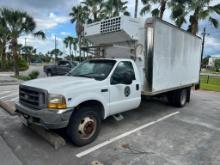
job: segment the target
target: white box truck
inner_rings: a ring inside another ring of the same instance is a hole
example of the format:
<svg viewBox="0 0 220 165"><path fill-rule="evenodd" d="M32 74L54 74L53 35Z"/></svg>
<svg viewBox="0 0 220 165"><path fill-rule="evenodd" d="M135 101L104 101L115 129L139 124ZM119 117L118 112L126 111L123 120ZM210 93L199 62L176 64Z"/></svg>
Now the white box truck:
<svg viewBox="0 0 220 165"><path fill-rule="evenodd" d="M89 53L94 52L102 58L88 60L83 62L65 76L43 78L29 81L20 85L19 94L19 102L16 103L16 111L29 123L36 124L49 129L55 129L67 127L67 133L72 141L75 145L82 146L92 142L97 136L100 130L101 120L113 115L137 108L141 102L141 95L151 96L160 95L166 96L171 105L178 107L183 107L186 103L190 101L190 90L193 84L199 83L199 78L201 47L201 39L164 21L157 18L150 18L145 20L121 16L101 21L96 23L85 25L84 35L93 45L85 48Z"/></svg>

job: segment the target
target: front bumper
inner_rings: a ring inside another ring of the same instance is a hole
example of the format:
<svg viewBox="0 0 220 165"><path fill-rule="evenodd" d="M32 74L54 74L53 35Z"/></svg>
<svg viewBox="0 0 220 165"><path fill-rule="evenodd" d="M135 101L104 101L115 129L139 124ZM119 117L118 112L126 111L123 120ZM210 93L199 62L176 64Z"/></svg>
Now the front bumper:
<svg viewBox="0 0 220 165"><path fill-rule="evenodd" d="M62 110L52 110L46 109L38 110L32 109L23 105L19 103L15 103L16 111L18 114L23 116L27 121L29 123L41 126L47 129L56 129L63 128L67 126L69 122L69 120L73 111L73 108L69 108Z"/></svg>

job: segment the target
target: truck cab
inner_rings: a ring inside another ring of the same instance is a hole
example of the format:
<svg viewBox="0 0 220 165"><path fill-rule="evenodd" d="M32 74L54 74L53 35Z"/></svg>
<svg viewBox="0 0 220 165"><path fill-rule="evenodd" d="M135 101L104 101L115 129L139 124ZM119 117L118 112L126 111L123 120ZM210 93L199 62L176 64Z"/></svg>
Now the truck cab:
<svg viewBox="0 0 220 165"><path fill-rule="evenodd" d="M28 123L36 124L49 129L55 129L67 127L69 137L72 139L73 143L80 146L87 144L93 140L97 135L100 127L101 121L111 115L117 114L125 111L137 108L141 101L141 96L140 79L138 70L133 60L127 59L94 59L83 62L65 76L61 76L45 78L29 81L21 85L19 91L19 101L16 105L17 112L22 115Z"/></svg>

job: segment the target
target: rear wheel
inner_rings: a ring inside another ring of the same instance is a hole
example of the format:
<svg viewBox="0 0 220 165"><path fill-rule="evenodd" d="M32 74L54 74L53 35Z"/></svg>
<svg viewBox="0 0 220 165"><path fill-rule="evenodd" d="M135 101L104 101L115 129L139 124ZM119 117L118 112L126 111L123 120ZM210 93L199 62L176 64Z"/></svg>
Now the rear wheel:
<svg viewBox="0 0 220 165"><path fill-rule="evenodd" d="M76 111L71 117L67 130L67 133L73 144L77 145L78 146L83 146L90 143L94 141L98 135L100 130L101 120L100 116L98 113L98 111L93 109L94 108L86 107L82 107Z"/></svg>
<svg viewBox="0 0 220 165"><path fill-rule="evenodd" d="M167 94L167 98L169 103L174 106L179 107L184 107L187 102L189 102L190 96L190 88L184 88L186 89L181 89L179 90L173 91Z"/></svg>
<svg viewBox="0 0 220 165"><path fill-rule="evenodd" d="M49 77L53 76L52 72L49 70L47 72L47 76Z"/></svg>

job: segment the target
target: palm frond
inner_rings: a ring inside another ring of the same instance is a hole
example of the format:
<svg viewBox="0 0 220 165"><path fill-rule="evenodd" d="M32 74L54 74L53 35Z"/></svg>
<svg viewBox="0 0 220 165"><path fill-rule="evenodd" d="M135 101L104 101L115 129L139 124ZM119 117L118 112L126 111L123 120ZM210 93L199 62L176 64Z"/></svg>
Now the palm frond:
<svg viewBox="0 0 220 165"><path fill-rule="evenodd" d="M219 24L217 19L213 18L214 17L209 17L209 21L212 23L215 28L217 28Z"/></svg>
<svg viewBox="0 0 220 165"><path fill-rule="evenodd" d="M151 12L152 16L158 17L160 12L161 11L157 8L153 9Z"/></svg>
<svg viewBox="0 0 220 165"><path fill-rule="evenodd" d="M39 32L35 32L34 35L34 36L39 37L42 39L46 39L46 36L44 32L42 31L37 31Z"/></svg>
<svg viewBox="0 0 220 165"><path fill-rule="evenodd" d="M151 7L151 5L146 5L141 9L140 14L142 16L146 14L146 13L150 11Z"/></svg>

